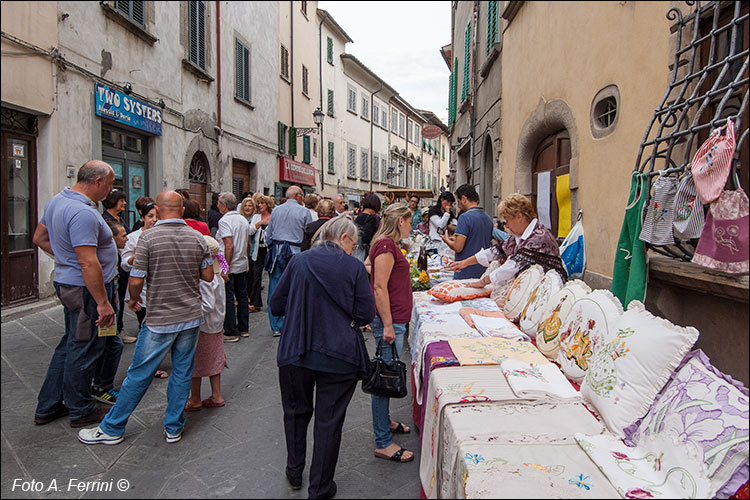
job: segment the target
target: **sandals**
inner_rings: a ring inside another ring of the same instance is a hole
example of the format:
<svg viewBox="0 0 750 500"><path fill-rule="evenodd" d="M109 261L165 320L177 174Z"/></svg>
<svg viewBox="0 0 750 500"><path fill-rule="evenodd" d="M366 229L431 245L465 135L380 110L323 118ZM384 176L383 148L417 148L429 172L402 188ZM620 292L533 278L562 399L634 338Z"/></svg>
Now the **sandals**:
<svg viewBox="0 0 750 500"><path fill-rule="evenodd" d="M210 398L209 398L202 400L202 406L212 408L221 407L225 406L226 402L224 401L220 402L220 403L216 402Z"/></svg>
<svg viewBox="0 0 750 500"><path fill-rule="evenodd" d="M397 427L395 429L391 429L391 433L394 434L408 434L411 432L411 428L405 427L402 423L398 423Z"/></svg>
<svg viewBox="0 0 750 500"><path fill-rule="evenodd" d="M400 449L390 456L385 455L375 452L375 457L392 461L400 463L406 463L411 461L415 458L413 452L411 457L407 459L402 459L403 453L409 451L401 447Z"/></svg>
<svg viewBox="0 0 750 500"><path fill-rule="evenodd" d="M166 371L162 370L157 370L155 373L154 377L157 378L164 379L169 377L169 375Z"/></svg>
<svg viewBox="0 0 750 500"><path fill-rule="evenodd" d="M188 399L185 405L184 412L196 412L201 411L202 407L202 405L198 405L198 406L194 405L191 400Z"/></svg>

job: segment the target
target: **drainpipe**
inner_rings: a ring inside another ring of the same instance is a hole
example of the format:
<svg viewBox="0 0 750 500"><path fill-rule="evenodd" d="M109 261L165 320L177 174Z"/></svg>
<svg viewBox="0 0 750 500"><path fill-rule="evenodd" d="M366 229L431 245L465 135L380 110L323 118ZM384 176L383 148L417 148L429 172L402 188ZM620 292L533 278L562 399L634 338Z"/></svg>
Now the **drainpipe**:
<svg viewBox="0 0 750 500"><path fill-rule="evenodd" d="M477 63L476 65L478 38L478 24L480 2L475 0L474 4L473 19L473 43L472 54L471 83L472 93L470 107L470 141L471 139L470 154L471 177L468 181L473 184L474 183L475 147L475 138L476 116L475 107L476 103L477 83Z"/></svg>
<svg viewBox="0 0 750 500"><path fill-rule="evenodd" d="M374 154L373 149L373 137L374 127L373 122L374 114L373 116L374 108L374 95L378 93L383 90L383 85L381 82L380 89L376 91L371 93L370 104L371 104L370 123L370 169L371 171L369 176L370 178L370 192L373 192L373 175L374 170L373 163Z"/></svg>
<svg viewBox="0 0 750 500"><path fill-rule="evenodd" d="M293 28L294 24L293 22L294 12L294 2L290 0L290 69L290 77L291 83L290 87L291 101L291 127L294 127L294 56L294 32Z"/></svg>
<svg viewBox="0 0 750 500"><path fill-rule="evenodd" d="M216 3L216 18L217 46L217 130L217 156L221 155L222 115L221 111L222 109L221 88L222 90L221 81L221 54L220 5L221 1L217 0Z"/></svg>
<svg viewBox="0 0 750 500"><path fill-rule="evenodd" d="M328 12L326 12L319 24L319 100L319 107L324 116L328 112L324 111L322 98L323 94L322 77L322 24L328 17ZM320 129L320 168L321 195L323 194L324 188L324 173L325 169L324 156L325 144L323 132L323 122L321 122Z"/></svg>

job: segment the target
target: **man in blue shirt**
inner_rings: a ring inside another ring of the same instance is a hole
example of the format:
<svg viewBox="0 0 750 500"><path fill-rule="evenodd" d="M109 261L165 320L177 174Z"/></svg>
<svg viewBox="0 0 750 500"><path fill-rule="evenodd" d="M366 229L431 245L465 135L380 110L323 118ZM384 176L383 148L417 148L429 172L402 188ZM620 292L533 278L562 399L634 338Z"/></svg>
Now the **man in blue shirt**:
<svg viewBox="0 0 750 500"><path fill-rule="evenodd" d="M457 253L454 260L458 261L472 256L481 249L490 247L493 227L492 220L479 205L479 196L474 187L468 184L463 184L454 192L461 214L458 220L455 232L455 239L451 239L444 232L441 237L446 244ZM483 266L476 264L454 273L454 279L473 279L481 277L485 270Z"/></svg>
<svg viewBox="0 0 750 500"><path fill-rule="evenodd" d="M80 427L99 422L108 410L98 407L91 393L91 384L98 361L104 351L107 337L99 336L99 327L109 327L114 323L115 315L112 305L117 274L117 250L111 231L97 209L97 204L111 192L115 172L110 165L98 160L90 160L78 170L76 186L67 187L46 204L43 216L34 233L33 243L55 257L54 286L64 308L65 318L65 333L53 354L44 382L40 391L34 420L37 425L42 425L69 414L71 427Z"/></svg>
<svg viewBox="0 0 750 500"><path fill-rule="evenodd" d="M265 263L265 268L269 273L268 299L269 301L276 286L293 254L300 253L305 228L312 220L309 210L304 207L304 194L301 188L297 186L290 186L286 192L287 201L272 211L266 233L266 239L268 247ZM283 324L283 316L274 316L269 307L269 321L274 336L279 337Z"/></svg>

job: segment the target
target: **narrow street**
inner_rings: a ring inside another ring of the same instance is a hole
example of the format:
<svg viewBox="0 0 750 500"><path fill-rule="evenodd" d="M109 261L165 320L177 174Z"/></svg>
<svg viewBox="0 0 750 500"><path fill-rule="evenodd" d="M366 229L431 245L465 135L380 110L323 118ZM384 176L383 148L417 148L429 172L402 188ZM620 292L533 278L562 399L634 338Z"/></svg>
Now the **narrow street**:
<svg viewBox="0 0 750 500"><path fill-rule="evenodd" d="M173 445L164 441L162 422L169 379L155 379L128 423L124 442L114 446L85 446L79 442L66 417L41 427L33 423L37 395L53 351L64 332L62 305L2 324L2 498L207 498L306 498L312 446L312 421L308 433L308 457L302 490L294 491L289 487L284 472L286 454L276 361L277 340L272 337L266 311L249 315L251 336L233 344L225 344L228 366L222 376L222 392L227 402L224 408L205 408L199 412L186 414L187 421L183 440ZM414 430L411 435L400 436L399 444L415 452L416 459L412 463L398 464L375 458L369 396L358 388L348 409L335 479L339 498L419 498L419 438ZM411 426L411 397L391 402L391 417ZM125 344L115 385L120 386L132 357L135 344ZM105 488L111 484L112 492L67 490L71 479L94 482L92 486ZM135 315L127 310L124 329L133 333L137 327ZM21 491L19 484L34 480L42 491ZM129 490L118 492L118 480L129 481ZM203 398L208 397L208 380L203 381ZM161 367L171 372L169 356ZM407 350L403 359L409 365L410 356ZM49 489L54 478L58 487ZM372 340L368 338L368 349L372 350Z"/></svg>

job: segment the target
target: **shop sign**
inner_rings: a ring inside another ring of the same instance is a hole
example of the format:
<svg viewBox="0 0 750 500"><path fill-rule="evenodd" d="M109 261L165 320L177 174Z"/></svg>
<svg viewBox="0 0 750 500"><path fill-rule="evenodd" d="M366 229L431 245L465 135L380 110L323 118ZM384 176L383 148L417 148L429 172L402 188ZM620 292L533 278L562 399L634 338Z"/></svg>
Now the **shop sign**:
<svg viewBox="0 0 750 500"><path fill-rule="evenodd" d="M162 110L145 102L135 99L123 93L96 82L95 86L96 104L96 115L160 136L162 132Z"/></svg>
<svg viewBox="0 0 750 500"><path fill-rule="evenodd" d="M439 126L430 124L423 127L421 134L423 138L428 139L434 139L439 137L443 132L443 131Z"/></svg>
<svg viewBox="0 0 750 500"><path fill-rule="evenodd" d="M315 185L315 170L313 166L295 161L281 156L280 161L280 181L285 182L294 183L312 186Z"/></svg>

